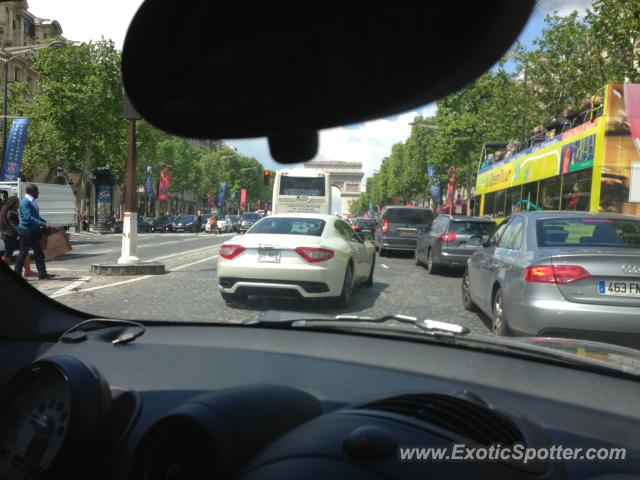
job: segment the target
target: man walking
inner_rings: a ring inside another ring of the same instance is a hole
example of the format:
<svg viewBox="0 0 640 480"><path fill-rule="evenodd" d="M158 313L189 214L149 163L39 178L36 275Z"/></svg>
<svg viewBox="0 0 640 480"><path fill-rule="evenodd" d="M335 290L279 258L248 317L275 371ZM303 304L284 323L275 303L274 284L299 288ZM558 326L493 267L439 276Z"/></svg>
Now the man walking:
<svg viewBox="0 0 640 480"><path fill-rule="evenodd" d="M38 186L31 184L26 187L26 194L20 202L19 211L19 223L18 227L19 239L19 252L14 269L16 273L21 274L26 257L31 249L34 251L34 257L38 273L38 278L42 280L51 278L54 276L47 273L45 264L44 255L40 242L42 235L41 231L42 227L48 228L52 226L46 221L40 217L39 210L36 200L39 194Z"/></svg>

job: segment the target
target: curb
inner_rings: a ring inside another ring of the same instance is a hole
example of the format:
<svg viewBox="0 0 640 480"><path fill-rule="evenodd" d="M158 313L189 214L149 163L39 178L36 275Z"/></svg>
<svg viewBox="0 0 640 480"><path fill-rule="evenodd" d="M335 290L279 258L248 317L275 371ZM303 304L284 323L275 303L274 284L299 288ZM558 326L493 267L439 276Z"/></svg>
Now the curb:
<svg viewBox="0 0 640 480"><path fill-rule="evenodd" d="M160 275L166 273L165 266L163 263L153 262L127 265L113 264L95 264L91 265L91 272L99 275L116 276L148 275Z"/></svg>

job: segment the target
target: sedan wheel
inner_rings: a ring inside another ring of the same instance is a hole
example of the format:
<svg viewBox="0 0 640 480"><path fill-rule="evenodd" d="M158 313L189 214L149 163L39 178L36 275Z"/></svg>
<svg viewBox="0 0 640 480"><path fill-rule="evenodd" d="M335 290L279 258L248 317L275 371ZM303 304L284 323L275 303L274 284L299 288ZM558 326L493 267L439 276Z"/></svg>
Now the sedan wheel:
<svg viewBox="0 0 640 480"><path fill-rule="evenodd" d="M504 308L504 299L502 290L498 289L494 297L493 303L492 330L494 336L509 336L509 330L506 315Z"/></svg>
<svg viewBox="0 0 640 480"><path fill-rule="evenodd" d="M341 294L338 298L337 302L338 306L343 308L348 306L351 300L353 289L353 268L351 264L349 264L346 272Z"/></svg>
<svg viewBox="0 0 640 480"><path fill-rule="evenodd" d="M470 287L469 274L468 270L469 269L465 270L462 282L462 299L463 307L468 311L475 312L479 311L476 305L471 299Z"/></svg>

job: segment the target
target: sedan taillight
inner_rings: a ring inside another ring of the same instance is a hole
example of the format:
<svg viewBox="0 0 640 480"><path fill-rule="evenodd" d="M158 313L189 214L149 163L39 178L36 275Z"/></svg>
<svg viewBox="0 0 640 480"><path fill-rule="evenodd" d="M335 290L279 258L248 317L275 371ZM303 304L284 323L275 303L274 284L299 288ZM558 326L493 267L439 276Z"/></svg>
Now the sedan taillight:
<svg viewBox="0 0 640 480"><path fill-rule="evenodd" d="M352 230L357 231L355 232L362 230L362 228L361 227L357 225L353 225L352 228Z"/></svg>
<svg viewBox="0 0 640 480"><path fill-rule="evenodd" d="M241 246L242 245L223 244L220 248L219 254L221 257L229 260L234 258L244 251L245 251L245 247Z"/></svg>
<svg viewBox="0 0 640 480"><path fill-rule="evenodd" d="M387 234L388 232L388 221L384 219L382 227L382 232L383 234Z"/></svg>
<svg viewBox="0 0 640 480"><path fill-rule="evenodd" d="M441 243L452 243L456 241L457 237L456 233L451 232L449 233L439 235L439 239Z"/></svg>
<svg viewBox="0 0 640 480"><path fill-rule="evenodd" d="M326 261L334 257L334 251L328 249L312 247L299 247L294 250L304 259L310 263L316 263Z"/></svg>
<svg viewBox="0 0 640 480"><path fill-rule="evenodd" d="M524 279L528 282L558 284L566 284L586 278L591 276L583 267L571 265L536 265L525 268Z"/></svg>

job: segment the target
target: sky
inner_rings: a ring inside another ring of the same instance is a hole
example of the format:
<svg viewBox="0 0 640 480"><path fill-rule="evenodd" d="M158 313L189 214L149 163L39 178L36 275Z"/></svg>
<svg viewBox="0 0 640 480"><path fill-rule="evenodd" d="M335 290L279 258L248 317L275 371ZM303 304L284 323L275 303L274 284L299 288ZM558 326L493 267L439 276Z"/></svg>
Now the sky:
<svg viewBox="0 0 640 480"><path fill-rule="evenodd" d="M403 113L385 118L339 128L320 131L320 146L318 155L314 160L362 161L365 178L378 169L383 158L389 155L393 144L406 140L411 130L410 124L416 115L428 116L435 114L436 108L434 103ZM28 0L29 11L37 17L57 20L61 24L64 36L70 40L85 42L91 40L98 40L102 37L112 39L118 48L122 47L128 26L142 0ZM539 35L544 25L544 16L555 11L560 15L565 15L576 9L582 14L591 5L592 0L539 0L536 9L519 38L520 42L527 46ZM271 158L266 139L247 139L227 141L242 154L256 158L267 168L278 169L283 167Z"/></svg>

